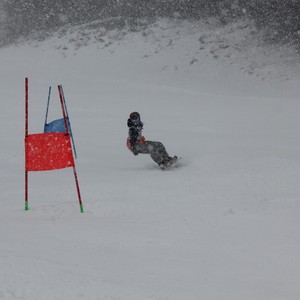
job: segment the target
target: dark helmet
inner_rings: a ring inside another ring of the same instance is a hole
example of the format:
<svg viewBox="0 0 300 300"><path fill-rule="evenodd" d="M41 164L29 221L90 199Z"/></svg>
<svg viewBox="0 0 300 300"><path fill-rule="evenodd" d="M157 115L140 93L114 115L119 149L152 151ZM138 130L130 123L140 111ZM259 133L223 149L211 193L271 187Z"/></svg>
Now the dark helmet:
<svg viewBox="0 0 300 300"><path fill-rule="evenodd" d="M137 112L132 112L130 115L130 119L133 120L140 120L140 114Z"/></svg>

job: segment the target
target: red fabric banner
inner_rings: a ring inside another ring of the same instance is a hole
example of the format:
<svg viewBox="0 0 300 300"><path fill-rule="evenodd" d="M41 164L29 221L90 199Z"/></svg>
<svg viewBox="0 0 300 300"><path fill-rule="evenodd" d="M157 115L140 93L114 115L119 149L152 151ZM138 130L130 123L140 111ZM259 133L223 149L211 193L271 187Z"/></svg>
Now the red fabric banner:
<svg viewBox="0 0 300 300"><path fill-rule="evenodd" d="M33 134L28 135L25 139L25 164L26 171L44 171L49 170L60 169L74 166L74 160L73 156L71 143L69 134L64 133L53 132L49 133L45 133Z"/></svg>

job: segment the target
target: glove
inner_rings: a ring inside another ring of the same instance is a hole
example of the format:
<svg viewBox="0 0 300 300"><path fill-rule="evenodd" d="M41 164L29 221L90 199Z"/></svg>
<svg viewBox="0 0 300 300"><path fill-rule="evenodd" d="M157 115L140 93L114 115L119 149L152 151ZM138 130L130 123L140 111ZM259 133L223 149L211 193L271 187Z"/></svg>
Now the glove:
<svg viewBox="0 0 300 300"><path fill-rule="evenodd" d="M135 147L133 145L132 149L131 149L134 155L137 156L139 153Z"/></svg>

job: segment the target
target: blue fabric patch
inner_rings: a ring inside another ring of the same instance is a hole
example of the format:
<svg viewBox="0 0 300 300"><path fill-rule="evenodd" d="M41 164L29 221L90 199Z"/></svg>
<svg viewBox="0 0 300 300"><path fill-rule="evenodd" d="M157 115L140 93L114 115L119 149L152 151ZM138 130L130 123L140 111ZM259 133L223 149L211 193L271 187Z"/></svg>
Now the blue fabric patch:
<svg viewBox="0 0 300 300"><path fill-rule="evenodd" d="M44 133L53 132L66 132L65 124L64 119L65 118L61 118L53 121L47 124L45 124L44 129ZM68 126L69 127L68 129L71 135L71 128L69 120L69 118L67 118Z"/></svg>

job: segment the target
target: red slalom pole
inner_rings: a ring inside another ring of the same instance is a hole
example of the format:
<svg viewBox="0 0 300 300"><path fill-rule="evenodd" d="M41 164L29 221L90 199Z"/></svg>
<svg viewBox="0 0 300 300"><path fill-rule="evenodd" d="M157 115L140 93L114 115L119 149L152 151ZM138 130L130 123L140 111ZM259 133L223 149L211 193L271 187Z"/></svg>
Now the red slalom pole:
<svg viewBox="0 0 300 300"><path fill-rule="evenodd" d="M63 97L61 85L58 85L58 88L60 99L63 115L66 131L69 135L69 129L66 115L65 108L63 100Z"/></svg>
<svg viewBox="0 0 300 300"><path fill-rule="evenodd" d="M79 185L76 169L75 164L74 162L73 170L76 186L78 197L81 214L82 213L84 212L83 205L81 198L81 195Z"/></svg>
<svg viewBox="0 0 300 300"><path fill-rule="evenodd" d="M25 139L27 138L28 134L28 78L25 78ZM25 211L29 210L28 199L28 172L26 169L26 156L25 159ZM26 148L25 150L25 157L26 155Z"/></svg>
<svg viewBox="0 0 300 300"><path fill-rule="evenodd" d="M81 194L80 191L78 178L75 165L75 161L74 160L73 170L75 181L78 197L81 214L82 213L84 212L83 205L81 198ZM62 89L61 85L58 85L58 89L60 98L61 105L64 119L65 127L68 135L70 134L69 131L67 119L64 105L63 98ZM73 151L72 152L73 154Z"/></svg>

